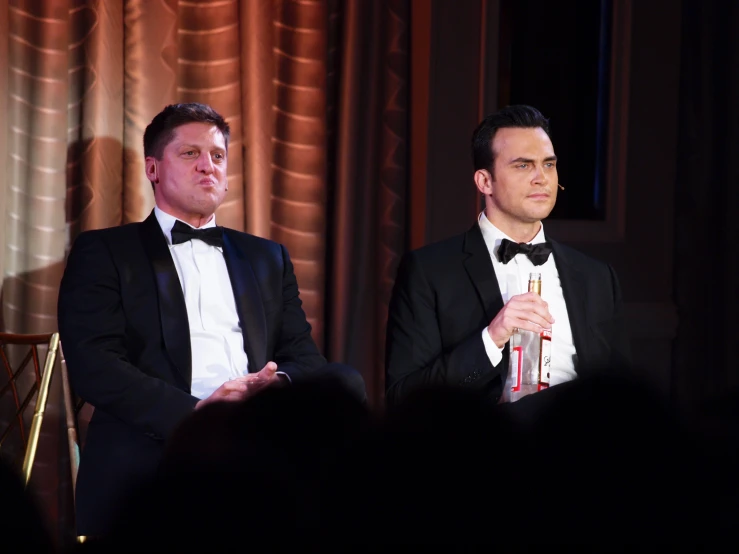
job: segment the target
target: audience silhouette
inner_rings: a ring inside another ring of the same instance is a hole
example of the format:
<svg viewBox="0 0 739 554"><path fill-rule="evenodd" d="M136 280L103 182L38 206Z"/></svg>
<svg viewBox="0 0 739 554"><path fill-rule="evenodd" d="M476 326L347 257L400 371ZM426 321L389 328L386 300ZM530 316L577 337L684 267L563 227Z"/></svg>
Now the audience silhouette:
<svg viewBox="0 0 739 554"><path fill-rule="evenodd" d="M215 404L194 413L173 435L156 479L132 495L112 536L76 547L81 552L213 551L243 548L265 551L374 551L399 545L434 550L488 545L510 551L528 551L560 545L585 546L594 551L640 547L708 548L735 544L733 529L737 514L735 433L706 434L686 425L664 396L645 384L621 375L599 374L554 387L513 404L489 405L484 396L462 389L436 387L421 390L384 412L372 410L342 383L327 378L280 388L270 388L241 403Z"/></svg>

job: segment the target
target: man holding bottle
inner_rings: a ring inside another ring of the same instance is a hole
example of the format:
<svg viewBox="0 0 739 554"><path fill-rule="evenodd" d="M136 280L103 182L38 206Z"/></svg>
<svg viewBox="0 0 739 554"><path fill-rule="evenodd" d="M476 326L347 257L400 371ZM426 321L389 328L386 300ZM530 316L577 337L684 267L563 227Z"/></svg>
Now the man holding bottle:
<svg viewBox="0 0 739 554"><path fill-rule="evenodd" d="M547 238L542 222L555 206L558 189L557 160L549 134L548 120L535 108L521 105L509 106L483 119L473 134L474 181L485 201L485 209L467 233L407 253L400 264L389 310L386 350L386 396L389 404L397 403L413 391L428 386L460 386L482 391L493 403L501 400L509 366L508 343L514 333L551 331L551 386L597 370L629 366L630 354L623 313L623 303L617 278L611 266ZM541 295L527 291L531 273L541 273Z"/></svg>

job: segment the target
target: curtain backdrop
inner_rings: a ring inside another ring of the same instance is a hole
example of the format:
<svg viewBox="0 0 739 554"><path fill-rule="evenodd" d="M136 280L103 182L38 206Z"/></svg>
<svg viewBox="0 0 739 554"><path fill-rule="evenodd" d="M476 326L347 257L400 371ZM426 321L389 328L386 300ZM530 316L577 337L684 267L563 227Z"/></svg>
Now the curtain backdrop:
<svg viewBox="0 0 739 554"><path fill-rule="evenodd" d="M733 282L739 271L739 223L735 214L739 201L739 167L736 162L739 145L739 44L735 30L739 24L739 5L717 1L682 0L683 25L681 87L675 227L675 291L680 317L674 348L675 372L674 393L683 408L722 415L736 421L739 416L739 375L737 371L736 340L732 322L739 310L739 291Z"/></svg>
<svg viewBox="0 0 739 554"><path fill-rule="evenodd" d="M305 308L317 343L330 360L351 363L364 374L372 403L381 403L383 383L384 328L390 291L398 261L406 243L405 206L407 178L409 0L0 0L0 140L0 157L6 168L0 174L2 309L1 330L15 332L47 332L56 330L56 299L67 252L78 232L144 220L153 207L152 189L144 174L142 136L147 123L168 103L195 101L211 104L228 119L233 132L229 149L229 194L216 215L220 224L285 243L293 259ZM56 380L47 417L33 486L56 531L65 529L70 512L64 443L60 440L61 418L60 382Z"/></svg>

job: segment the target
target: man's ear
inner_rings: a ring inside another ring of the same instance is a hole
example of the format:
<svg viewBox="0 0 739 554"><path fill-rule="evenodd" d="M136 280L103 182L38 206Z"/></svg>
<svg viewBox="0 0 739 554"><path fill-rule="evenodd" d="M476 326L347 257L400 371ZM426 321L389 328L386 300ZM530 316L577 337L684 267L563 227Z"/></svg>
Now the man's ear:
<svg viewBox="0 0 739 554"><path fill-rule="evenodd" d="M158 169L157 162L156 158L150 156L145 158L145 170L148 180L155 184L158 180Z"/></svg>
<svg viewBox="0 0 739 554"><path fill-rule="evenodd" d="M489 171L484 169L480 169L475 172L474 176L474 180L477 187L480 193L484 195L488 195L492 194L493 186L493 179L492 175Z"/></svg>

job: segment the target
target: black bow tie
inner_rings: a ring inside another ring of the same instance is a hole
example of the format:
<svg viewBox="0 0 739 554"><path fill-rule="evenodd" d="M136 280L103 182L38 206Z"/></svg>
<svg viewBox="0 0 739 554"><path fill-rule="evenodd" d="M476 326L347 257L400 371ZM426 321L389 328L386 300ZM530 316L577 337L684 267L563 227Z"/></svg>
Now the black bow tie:
<svg viewBox="0 0 739 554"><path fill-rule="evenodd" d="M516 254L521 253L525 254L535 266L543 265L547 260L552 250L551 244L548 242L540 243L533 245L525 243L516 243L503 238L497 252L499 260L506 265Z"/></svg>
<svg viewBox="0 0 739 554"><path fill-rule="evenodd" d="M173 245L184 243L192 239L198 239L212 246L223 247L223 228L218 226L208 228L200 229L193 228L177 219L171 231L172 241Z"/></svg>

